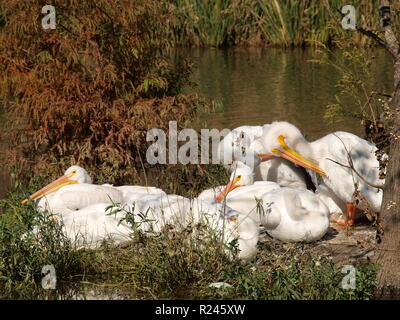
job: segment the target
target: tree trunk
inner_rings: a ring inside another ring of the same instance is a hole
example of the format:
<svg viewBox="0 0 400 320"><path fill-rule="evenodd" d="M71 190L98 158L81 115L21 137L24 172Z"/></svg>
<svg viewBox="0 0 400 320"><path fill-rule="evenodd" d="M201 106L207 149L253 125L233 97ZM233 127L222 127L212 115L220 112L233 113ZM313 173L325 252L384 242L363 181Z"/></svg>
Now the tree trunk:
<svg viewBox="0 0 400 320"><path fill-rule="evenodd" d="M383 291L384 297L388 298L388 294L393 294L398 297L400 292L400 57L395 60L394 81L394 91L390 103L393 116L390 120L389 126L391 135L390 154L386 174L386 179L384 192L381 212L379 220L379 227L378 238L380 242L378 249L376 261L381 267L377 274L378 285Z"/></svg>

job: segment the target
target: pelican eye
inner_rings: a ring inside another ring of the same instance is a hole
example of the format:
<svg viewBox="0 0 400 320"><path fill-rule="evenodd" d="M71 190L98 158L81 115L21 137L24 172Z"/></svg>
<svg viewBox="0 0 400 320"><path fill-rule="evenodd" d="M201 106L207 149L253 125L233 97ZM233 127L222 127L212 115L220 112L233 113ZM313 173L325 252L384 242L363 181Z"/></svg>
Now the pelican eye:
<svg viewBox="0 0 400 320"><path fill-rule="evenodd" d="M69 177L70 177L74 176L77 172L77 170L73 170L69 175Z"/></svg>

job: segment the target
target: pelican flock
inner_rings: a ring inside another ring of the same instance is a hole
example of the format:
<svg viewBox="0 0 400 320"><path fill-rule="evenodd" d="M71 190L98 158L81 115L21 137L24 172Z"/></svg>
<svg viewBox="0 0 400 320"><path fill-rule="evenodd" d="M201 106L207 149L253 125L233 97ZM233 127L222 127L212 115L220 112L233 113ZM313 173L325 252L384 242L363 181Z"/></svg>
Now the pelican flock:
<svg viewBox="0 0 400 320"><path fill-rule="evenodd" d="M180 232L190 225L204 224L219 235L227 245L236 239L238 244L238 257L243 260L251 259L255 255L259 232L256 222L239 212L216 203L212 204L196 198L190 199L177 195L169 195L157 187L127 186L115 187L109 184L101 185L94 185L86 170L78 166L72 166L59 178L33 194L21 202L26 203L29 199L37 201L38 211L51 213L54 220L61 220L64 233L75 243L78 248L96 248L106 240L110 240L117 244L121 244L131 240L133 233L132 226L126 218L129 214L130 219L137 222L136 227L145 234L152 235L161 232L164 227L169 226Z"/></svg>
<svg viewBox="0 0 400 320"><path fill-rule="evenodd" d="M135 227L149 235L159 234L166 225L180 232L193 223L201 223L218 232L226 245L237 239L239 258L245 260L253 258L256 254L260 230L264 230L272 237L285 242L318 241L326 234L331 221L348 228L354 224L356 209L379 212L382 200L382 190L376 186L385 182L379 179L379 163L375 155L376 147L371 143L347 132L334 132L312 142L307 141L298 128L287 122L274 122L263 126L242 126L234 129L219 143L218 154L221 162L231 174L228 184L205 190L196 198L191 199L165 193L162 189L155 187L131 186L95 185L86 170L76 165L67 169L64 175L33 194L22 202L35 201L39 211L50 213L55 219L61 221L64 233L79 247L95 248L106 240L121 243L131 240L133 235L132 221L136 222ZM345 217L342 221L336 216L341 214Z"/></svg>

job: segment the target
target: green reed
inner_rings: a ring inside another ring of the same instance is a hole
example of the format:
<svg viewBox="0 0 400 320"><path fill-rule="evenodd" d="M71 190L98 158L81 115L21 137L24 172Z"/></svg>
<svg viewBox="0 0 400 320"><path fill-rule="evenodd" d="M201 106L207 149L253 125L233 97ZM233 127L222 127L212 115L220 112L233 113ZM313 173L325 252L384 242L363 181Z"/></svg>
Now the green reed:
<svg viewBox="0 0 400 320"><path fill-rule="evenodd" d="M339 12L343 6L349 4L345 1L335 0L250 0L171 0L171 6L177 15L178 21L171 30L175 41L178 45L201 46L252 45L299 46L320 42L325 43L330 43L334 35L332 28L341 28L340 22L342 18ZM379 30L379 0L355 0L351 3L356 9L357 24L363 27L374 30ZM368 44L366 38L355 32L348 31L349 37L353 37L356 42L361 45Z"/></svg>

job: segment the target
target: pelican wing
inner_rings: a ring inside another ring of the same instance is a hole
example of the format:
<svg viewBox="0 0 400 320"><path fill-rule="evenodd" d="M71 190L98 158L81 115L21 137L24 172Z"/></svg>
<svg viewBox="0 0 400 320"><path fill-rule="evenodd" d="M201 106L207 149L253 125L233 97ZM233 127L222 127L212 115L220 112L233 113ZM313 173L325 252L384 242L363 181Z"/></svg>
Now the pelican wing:
<svg viewBox="0 0 400 320"><path fill-rule="evenodd" d="M282 189L277 189L277 190L267 193L262 197L262 212L260 215L260 221L263 226L268 230L272 230L278 227L282 219L282 215L281 210L286 210L279 202L279 197L277 199L278 191Z"/></svg>
<svg viewBox="0 0 400 320"><path fill-rule="evenodd" d="M377 149L373 144L350 133L344 132L336 132L316 141L326 146L327 150L327 154L326 158L322 160L324 168L328 169L328 178L324 180L326 184L342 201L349 202L353 202L354 184L357 181L359 185L359 190L371 206L374 211L379 211L383 194L381 190L371 187L361 180L351 169L342 166L339 164L349 165L347 152L349 152L355 168L359 174L369 181L374 184L383 184L384 180L379 179L379 163L376 157L375 153ZM328 159L331 159L341 164L335 163Z"/></svg>
<svg viewBox="0 0 400 320"><path fill-rule="evenodd" d="M110 204L106 203L98 203L86 207L63 218L63 232L79 247L93 248L98 246L105 240L111 240L118 244L128 241L133 230L122 220L123 216L123 212L114 214L108 214L107 208Z"/></svg>

